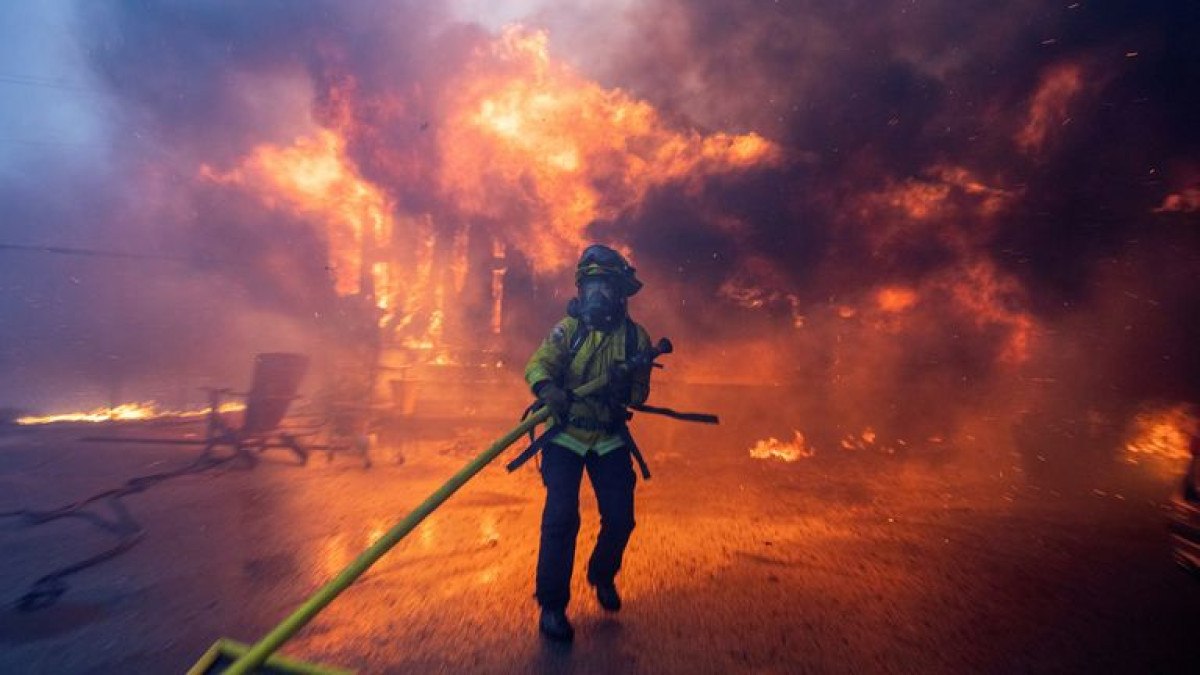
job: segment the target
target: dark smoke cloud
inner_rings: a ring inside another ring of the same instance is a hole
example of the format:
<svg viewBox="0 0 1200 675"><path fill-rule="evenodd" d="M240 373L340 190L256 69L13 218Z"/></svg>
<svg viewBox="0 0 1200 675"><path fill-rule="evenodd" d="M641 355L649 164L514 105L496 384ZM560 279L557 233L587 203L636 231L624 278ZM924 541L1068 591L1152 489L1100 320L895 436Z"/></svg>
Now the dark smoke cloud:
<svg viewBox="0 0 1200 675"><path fill-rule="evenodd" d="M1176 3L752 3L701 3L655 2L638 10L636 43L654 48L622 50L606 75L653 103L717 129L754 129L783 144L798 161L781 171L714 182L700 203L664 191L621 226L657 267L694 270L694 283L711 293L724 267L767 258L783 291L798 294L810 308L823 296L850 297L886 281L918 282L951 264L957 256L929 240L896 241L883 257L859 236L874 226L854 210L859 198L892 182L921 178L936 165L964 166L987 184L1017 195L1000 216L985 223L966 219L943 226L977 233L978 248L1028 289L1021 301L1053 332L1060 321L1082 333L1045 338L1091 343L1083 349L1101 365L1102 390L1137 397L1200 396L1200 373L1194 347L1199 339L1195 218L1160 219L1151 211L1194 170L1200 136L1194 121L1200 109L1195 88L1183 85L1200 75L1200 53L1190 37L1199 26L1196 9ZM1079 89L1036 152L1016 144L1044 77L1063 64L1080 69ZM1132 312L1111 298L1112 293L1151 299L1153 310ZM748 231L733 235L714 224L723 215L739 219ZM994 357L985 350L953 368L977 369ZM945 337L978 332L947 323ZM1128 322L1139 323L1138 340L1125 336ZM706 331L740 322L704 322ZM931 351L944 353L953 343L945 340ZM655 232L669 232L671 240L656 240ZM1123 269L1118 286L1111 268Z"/></svg>
<svg viewBox="0 0 1200 675"><path fill-rule="evenodd" d="M1045 211L1059 227L1022 229L1057 238L1067 234L1066 250L1077 250L1086 245L1073 229L1101 208L1123 208L1125 215L1145 213L1148 169L1194 156L1198 133L1185 110L1196 110L1195 93L1180 85L1195 74L1195 47L1186 39L1196 14L1173 3L1129 4L1119 8L980 3L660 3L644 8L641 42L655 48L626 50L619 71L636 94L717 128L753 128L813 158L803 190L819 199L848 187L860 191L888 177L916 175L935 161L953 160L1008 184L1027 187L1035 213ZM1064 62L1085 63L1087 79L1105 83L1073 108L1053 151L1032 163L1010 141L1025 121L1025 109L1045 68ZM1111 195L1089 213L1077 210L1080 205L1105 192ZM1038 240L1029 254L1061 249ZM1056 265L1034 265L1045 274ZM670 17L672 21L649 21L652 16Z"/></svg>

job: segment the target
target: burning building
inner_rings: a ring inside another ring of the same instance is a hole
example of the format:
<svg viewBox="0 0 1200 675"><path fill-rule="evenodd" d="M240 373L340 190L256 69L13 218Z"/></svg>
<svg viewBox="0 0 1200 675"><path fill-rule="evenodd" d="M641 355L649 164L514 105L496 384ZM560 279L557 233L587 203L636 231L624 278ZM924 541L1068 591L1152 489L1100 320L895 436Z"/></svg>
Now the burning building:
<svg viewBox="0 0 1200 675"><path fill-rule="evenodd" d="M409 145L378 143L378 135L397 125L417 124L403 109L379 109L380 102L359 88L352 73L335 72L313 119L315 129L287 144L259 144L227 168L201 162L196 180L216 195L228 193L257 204L265 213L297 219L310 226L326 252L325 268L338 308L331 317L342 344L360 352L357 367L374 372L384 396L395 375L428 366L499 366L517 346L504 341L508 335L528 339L506 312L510 261L526 287L563 274L588 239L588 227L635 208L654 188L777 163L779 149L757 134L704 133L668 125L650 105L616 89L604 89L549 55L547 33L513 26L492 40L476 43L460 73L443 85L444 119L420 122L420 132L431 137L432 156L413 157ZM405 184L413 180L430 189L417 204ZM286 283L286 261L268 261L268 269Z"/></svg>

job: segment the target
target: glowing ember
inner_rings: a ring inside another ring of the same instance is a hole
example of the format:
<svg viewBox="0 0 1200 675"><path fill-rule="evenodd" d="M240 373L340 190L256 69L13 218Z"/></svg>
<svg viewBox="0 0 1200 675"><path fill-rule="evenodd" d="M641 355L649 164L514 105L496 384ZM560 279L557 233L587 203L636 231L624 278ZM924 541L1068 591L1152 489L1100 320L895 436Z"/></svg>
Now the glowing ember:
<svg viewBox="0 0 1200 675"><path fill-rule="evenodd" d="M57 423L94 423L118 421L131 421L173 418L185 418L200 417L209 413L207 409L181 411L177 410L159 410L154 402L133 402L110 407L97 408L89 411L66 412L40 416L27 416L16 419L18 425L39 425ZM245 405L237 402L228 402L220 406L219 413L239 412L245 409Z"/></svg>
<svg viewBox="0 0 1200 675"><path fill-rule="evenodd" d="M777 459L787 462L792 462L800 459L809 458L815 455L816 449L808 445L801 431L794 430L794 439L790 442L785 442L772 437L757 442L749 451L751 457L757 459Z"/></svg>
<svg viewBox="0 0 1200 675"><path fill-rule="evenodd" d="M904 287L888 287L877 291L876 300L878 306L882 311L890 313L901 313L910 309L917 303L918 295L913 289Z"/></svg>
<svg viewBox="0 0 1200 675"><path fill-rule="evenodd" d="M848 435L842 439L840 445L845 450L864 450L875 445L877 434L872 428L868 427L860 434L856 435L852 434Z"/></svg>
<svg viewBox="0 0 1200 675"><path fill-rule="evenodd" d="M1198 430L1198 420L1191 406L1183 403L1171 406L1148 410L1135 416L1132 422L1125 446L1126 451L1132 456L1149 456L1169 460L1185 460L1191 457L1191 443Z"/></svg>

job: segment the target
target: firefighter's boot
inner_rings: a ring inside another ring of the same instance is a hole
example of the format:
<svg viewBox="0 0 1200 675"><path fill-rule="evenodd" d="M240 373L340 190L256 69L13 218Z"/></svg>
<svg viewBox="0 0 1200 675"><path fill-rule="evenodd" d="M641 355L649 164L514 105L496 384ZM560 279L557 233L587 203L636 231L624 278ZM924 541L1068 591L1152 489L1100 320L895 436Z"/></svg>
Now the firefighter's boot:
<svg viewBox="0 0 1200 675"><path fill-rule="evenodd" d="M539 624L539 631L548 639L552 641L568 643L572 641L574 636L574 630L566 615L564 610L554 610L542 608Z"/></svg>

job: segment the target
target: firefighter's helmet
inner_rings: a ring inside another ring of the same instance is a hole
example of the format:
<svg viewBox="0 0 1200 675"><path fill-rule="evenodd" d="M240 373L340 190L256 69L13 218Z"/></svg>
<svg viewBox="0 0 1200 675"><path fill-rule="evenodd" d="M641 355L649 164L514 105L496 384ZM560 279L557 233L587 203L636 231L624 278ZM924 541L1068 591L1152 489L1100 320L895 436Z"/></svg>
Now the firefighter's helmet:
<svg viewBox="0 0 1200 675"><path fill-rule="evenodd" d="M613 280L619 289L626 297L634 295L641 289L643 284L636 278L635 270L620 253L609 247L598 244L594 244L587 247L583 252L577 265L575 279L578 286L585 278L597 276L604 276Z"/></svg>

